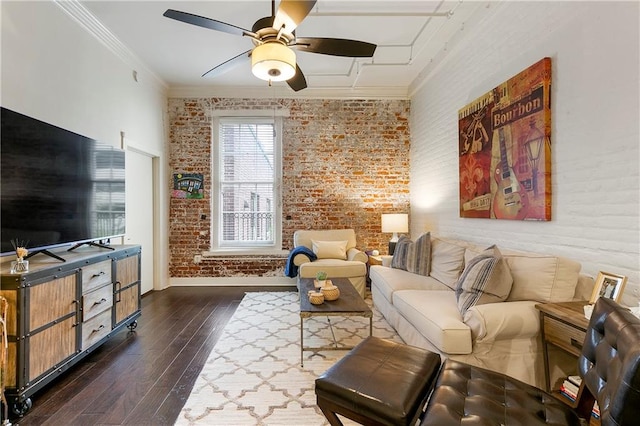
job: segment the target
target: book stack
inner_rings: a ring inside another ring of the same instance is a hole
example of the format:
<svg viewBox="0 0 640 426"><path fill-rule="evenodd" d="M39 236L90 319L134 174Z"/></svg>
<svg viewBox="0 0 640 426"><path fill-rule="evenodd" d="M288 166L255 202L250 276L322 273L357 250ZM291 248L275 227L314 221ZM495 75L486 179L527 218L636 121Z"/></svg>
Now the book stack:
<svg viewBox="0 0 640 426"><path fill-rule="evenodd" d="M580 376L574 375L576 376L568 376L564 381L560 388L560 393L565 397L569 399L572 403L576 401L581 382L582 380ZM592 416L596 418L600 418L600 413L599 408L597 402L595 402L592 412Z"/></svg>

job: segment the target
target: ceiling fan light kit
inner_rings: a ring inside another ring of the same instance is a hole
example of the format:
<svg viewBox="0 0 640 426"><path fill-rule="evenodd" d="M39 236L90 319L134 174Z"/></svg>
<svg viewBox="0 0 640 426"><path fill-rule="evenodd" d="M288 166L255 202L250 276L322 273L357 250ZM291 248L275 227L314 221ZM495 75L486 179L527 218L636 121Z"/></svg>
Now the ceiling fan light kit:
<svg viewBox="0 0 640 426"><path fill-rule="evenodd" d="M294 49L311 53L348 57L373 57L376 48L375 44L355 40L311 37L299 38L295 36L295 29L308 15L315 5L317 0L281 0L277 12L275 8L275 0L271 0L272 15L257 20L250 31L234 25L186 12L169 9L162 15L168 18L205 28L251 38L255 46L252 50L237 55L206 72L203 76L215 76L227 71L251 58L252 73L260 79L271 82L285 81L295 92L307 87L306 79L296 62Z"/></svg>
<svg viewBox="0 0 640 426"><path fill-rule="evenodd" d="M290 48L278 42L269 42L256 46L251 53L252 73L257 77L263 80L270 81L284 81L288 80L294 76L296 72L296 55Z"/></svg>

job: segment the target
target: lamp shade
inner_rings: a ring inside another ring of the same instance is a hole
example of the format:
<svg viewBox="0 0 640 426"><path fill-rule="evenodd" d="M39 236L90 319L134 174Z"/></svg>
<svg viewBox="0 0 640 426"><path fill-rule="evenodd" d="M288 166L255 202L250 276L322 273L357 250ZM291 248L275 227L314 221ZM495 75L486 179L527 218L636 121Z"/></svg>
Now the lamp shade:
<svg viewBox="0 0 640 426"><path fill-rule="evenodd" d="M257 77L263 80L270 81L284 81L288 80L294 76L296 71L296 57L294 51L288 47L278 42L267 42L254 48L251 54L252 68L252 73Z"/></svg>
<svg viewBox="0 0 640 426"><path fill-rule="evenodd" d="M408 232L408 214L381 214L381 230L385 233L389 233Z"/></svg>

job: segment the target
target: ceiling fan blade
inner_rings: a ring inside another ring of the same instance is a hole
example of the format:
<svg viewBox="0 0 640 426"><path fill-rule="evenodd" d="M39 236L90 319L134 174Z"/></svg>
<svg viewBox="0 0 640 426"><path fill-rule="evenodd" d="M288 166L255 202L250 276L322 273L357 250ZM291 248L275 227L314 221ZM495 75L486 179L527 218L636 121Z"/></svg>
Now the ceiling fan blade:
<svg viewBox="0 0 640 426"><path fill-rule="evenodd" d="M230 70L240 64L247 61L250 58L249 55L252 50L250 49L216 66L203 74L202 77L212 77L220 75Z"/></svg>
<svg viewBox="0 0 640 426"><path fill-rule="evenodd" d="M354 40L331 38L317 38L315 37L305 38L297 37L295 44L290 45L291 48L301 51L337 56L354 57L372 57L377 47L375 44Z"/></svg>
<svg viewBox="0 0 640 426"><path fill-rule="evenodd" d="M287 84L296 92L306 88L307 86L306 78L301 70L297 64L296 66L296 71L295 75L291 79L287 80Z"/></svg>
<svg viewBox="0 0 640 426"><path fill-rule="evenodd" d="M309 1L289 0L281 0L277 11L275 15L273 26L276 30L280 30L284 25L284 32L291 34L295 29L307 16L316 4L316 0Z"/></svg>
<svg viewBox="0 0 640 426"><path fill-rule="evenodd" d="M251 34L251 32L240 27L213 19L171 9L167 9L164 13L163 16L176 20L201 27L228 33L235 35L243 36L247 33Z"/></svg>

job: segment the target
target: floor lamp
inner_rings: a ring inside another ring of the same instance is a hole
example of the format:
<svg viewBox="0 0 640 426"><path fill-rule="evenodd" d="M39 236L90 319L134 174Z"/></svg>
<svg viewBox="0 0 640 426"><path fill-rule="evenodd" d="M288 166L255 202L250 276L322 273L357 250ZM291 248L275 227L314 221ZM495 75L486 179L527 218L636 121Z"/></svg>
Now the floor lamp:
<svg viewBox="0 0 640 426"><path fill-rule="evenodd" d="M408 232L408 214L381 214L381 229L383 233L394 233L389 243L389 255L393 255L398 238L399 240L398 233L404 233Z"/></svg>

